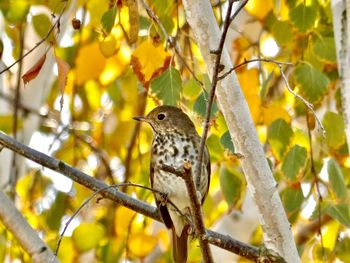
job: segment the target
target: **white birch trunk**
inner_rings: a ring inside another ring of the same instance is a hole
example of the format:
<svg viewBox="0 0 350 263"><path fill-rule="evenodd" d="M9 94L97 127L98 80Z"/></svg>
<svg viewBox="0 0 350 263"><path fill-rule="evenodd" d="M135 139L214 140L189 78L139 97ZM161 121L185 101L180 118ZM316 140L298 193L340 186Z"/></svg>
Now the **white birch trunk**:
<svg viewBox="0 0 350 263"><path fill-rule="evenodd" d="M285 259L288 263L295 263L300 262L300 260L289 224L277 190L277 186L267 162L264 152L258 138L254 124L250 115L249 108L240 88L236 75L233 73L219 83L216 94L218 103L227 123L232 138L238 152L244 156L241 161L242 168L245 174L249 189L258 208L258 216L264 232L264 239L266 247L276 252ZM214 65L214 55L210 55L210 50L215 50L217 49L221 33L216 21L209 1L205 0L184 0L183 2L187 19L194 33L195 39L199 46L210 76L212 76ZM225 66L224 72L233 66L227 48L225 47L222 53L221 63Z"/></svg>
<svg viewBox="0 0 350 263"><path fill-rule="evenodd" d="M340 75L341 81L341 94L343 109L343 115L345 124L345 128L346 136L348 147L350 153L350 18L349 20L350 12L350 0L332 0L331 2L332 6L333 20L334 35L335 39L336 49L338 65L338 70Z"/></svg>
<svg viewBox="0 0 350 263"><path fill-rule="evenodd" d="M54 255L50 248L41 240L22 215L16 208L12 202L7 196L7 195L0 191L0 220L5 226L16 238L19 243L26 252L30 255L32 262L37 263L58 263L58 260L53 258Z"/></svg>

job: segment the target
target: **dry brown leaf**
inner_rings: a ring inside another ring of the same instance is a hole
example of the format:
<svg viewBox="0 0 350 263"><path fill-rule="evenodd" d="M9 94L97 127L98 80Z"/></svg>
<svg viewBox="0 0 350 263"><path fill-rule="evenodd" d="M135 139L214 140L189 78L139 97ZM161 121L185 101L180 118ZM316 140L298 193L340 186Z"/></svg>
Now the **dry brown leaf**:
<svg viewBox="0 0 350 263"><path fill-rule="evenodd" d="M58 69L58 86L61 92L60 109L60 113L63 107L63 96L65 88L67 82L67 78L70 68L69 64L67 62L60 58L56 56L55 57Z"/></svg>
<svg viewBox="0 0 350 263"><path fill-rule="evenodd" d="M36 78L40 71L46 59L46 53L28 70L22 77L22 81L23 79L24 84L26 84L32 80Z"/></svg>

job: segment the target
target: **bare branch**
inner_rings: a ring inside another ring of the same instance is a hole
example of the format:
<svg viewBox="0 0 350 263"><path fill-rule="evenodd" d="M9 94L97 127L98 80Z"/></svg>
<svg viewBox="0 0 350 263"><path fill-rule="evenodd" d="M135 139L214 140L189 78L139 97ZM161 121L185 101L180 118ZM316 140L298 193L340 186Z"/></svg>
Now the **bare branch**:
<svg viewBox="0 0 350 263"><path fill-rule="evenodd" d="M206 233L202 216L202 211L201 206L193 180L192 173L192 168L190 162L184 162L183 168L179 169L175 169L174 167L166 165L162 165L162 170L169 172L175 175L181 177L185 181L187 190L190 200L191 208L191 212L196 230L196 234L199 239L199 242L202 254L203 261L209 263L213 262L212 254L210 249L208 240L206 236Z"/></svg>
<svg viewBox="0 0 350 263"><path fill-rule="evenodd" d="M134 198L113 188L109 188L106 184L76 169L61 161L33 149L17 141L1 132L0 133L0 144L37 163L51 169L64 175L78 183L94 191L98 191L101 189L108 187L106 190L101 190L100 194L105 197L134 211L161 222L161 218L156 207L151 206L143 201ZM259 257L259 253L258 249L247 244L244 244L230 237L213 231L207 230L207 238L209 243L242 256L248 259L257 260Z"/></svg>

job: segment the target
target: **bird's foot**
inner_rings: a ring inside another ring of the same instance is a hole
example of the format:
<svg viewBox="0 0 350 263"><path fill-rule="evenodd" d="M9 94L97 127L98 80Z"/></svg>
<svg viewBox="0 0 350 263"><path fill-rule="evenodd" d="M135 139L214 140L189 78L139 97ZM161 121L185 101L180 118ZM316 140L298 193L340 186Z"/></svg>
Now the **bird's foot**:
<svg viewBox="0 0 350 263"><path fill-rule="evenodd" d="M162 193L159 193L159 200L162 206L163 204L164 206L168 203L169 199L169 194L164 192L160 192Z"/></svg>

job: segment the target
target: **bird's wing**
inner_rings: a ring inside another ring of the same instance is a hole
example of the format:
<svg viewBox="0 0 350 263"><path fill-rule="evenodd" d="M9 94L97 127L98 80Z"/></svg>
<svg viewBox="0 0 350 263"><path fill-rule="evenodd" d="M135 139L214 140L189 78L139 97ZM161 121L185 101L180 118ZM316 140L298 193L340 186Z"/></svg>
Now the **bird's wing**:
<svg viewBox="0 0 350 263"><path fill-rule="evenodd" d="M155 201L161 215L163 221L167 228L169 228L169 229L173 227L173 223L168 210L167 206L162 204L161 200L158 199L157 194L154 193ZM150 175L151 187L153 188L154 169L152 164L151 162L150 169ZM152 156L151 159L152 161Z"/></svg>

